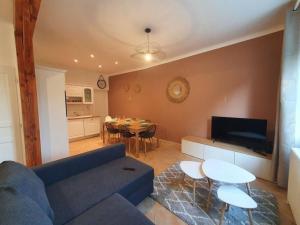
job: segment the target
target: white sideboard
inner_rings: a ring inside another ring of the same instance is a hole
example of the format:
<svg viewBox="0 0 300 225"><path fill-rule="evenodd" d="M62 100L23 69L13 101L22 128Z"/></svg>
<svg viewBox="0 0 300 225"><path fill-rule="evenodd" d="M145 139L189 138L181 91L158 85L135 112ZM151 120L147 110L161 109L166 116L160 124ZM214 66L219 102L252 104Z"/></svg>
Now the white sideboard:
<svg viewBox="0 0 300 225"><path fill-rule="evenodd" d="M187 136L182 139L182 152L188 155L205 160L213 158L226 161L234 164L247 170L252 173L256 176L263 179L270 180L272 179L271 166L271 155L263 156L248 149L244 147L228 144L220 142L214 142L208 139L191 136Z"/></svg>

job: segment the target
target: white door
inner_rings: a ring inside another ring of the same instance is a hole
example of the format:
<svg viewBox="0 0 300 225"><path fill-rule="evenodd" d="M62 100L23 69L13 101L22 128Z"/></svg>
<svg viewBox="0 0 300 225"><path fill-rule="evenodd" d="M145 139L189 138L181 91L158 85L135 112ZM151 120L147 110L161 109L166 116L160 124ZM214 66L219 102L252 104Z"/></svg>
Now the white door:
<svg viewBox="0 0 300 225"><path fill-rule="evenodd" d="M16 74L14 70L6 67L0 67L0 162L7 160L12 160L24 163L24 159L21 136L21 126L19 114L18 94L17 90Z"/></svg>

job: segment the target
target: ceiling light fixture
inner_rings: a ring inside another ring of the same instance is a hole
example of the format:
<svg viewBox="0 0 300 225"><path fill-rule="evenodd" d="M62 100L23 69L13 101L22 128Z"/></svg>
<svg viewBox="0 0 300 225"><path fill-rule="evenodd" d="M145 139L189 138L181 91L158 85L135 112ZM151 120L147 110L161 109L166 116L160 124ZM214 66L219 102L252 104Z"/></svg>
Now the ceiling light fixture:
<svg viewBox="0 0 300 225"><path fill-rule="evenodd" d="M93 58L95 57L94 54L90 54L90 57Z"/></svg>
<svg viewBox="0 0 300 225"><path fill-rule="evenodd" d="M74 62L77 63L79 62L78 59L74 59Z"/></svg>
<svg viewBox="0 0 300 225"><path fill-rule="evenodd" d="M115 61L115 65L118 65L120 63L117 61Z"/></svg>
<svg viewBox="0 0 300 225"><path fill-rule="evenodd" d="M98 65L98 68L102 68L102 65Z"/></svg>
<svg viewBox="0 0 300 225"><path fill-rule="evenodd" d="M147 41L139 46L137 46L135 50L137 52L130 57L137 59L142 59L147 62L156 61L157 61L164 58L165 56L165 54L162 50L161 52L160 46L156 43L150 42L150 34L152 30L149 28L145 28L144 33L145 31L146 35Z"/></svg>

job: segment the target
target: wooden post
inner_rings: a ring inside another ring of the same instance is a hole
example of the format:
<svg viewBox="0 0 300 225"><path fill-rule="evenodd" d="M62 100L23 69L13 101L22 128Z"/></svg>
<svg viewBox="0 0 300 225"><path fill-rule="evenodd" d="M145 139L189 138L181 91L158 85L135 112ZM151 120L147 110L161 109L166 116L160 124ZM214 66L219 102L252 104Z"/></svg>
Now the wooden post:
<svg viewBox="0 0 300 225"><path fill-rule="evenodd" d="M35 26L40 5L40 0L15 0L15 35L17 56L20 88L22 111L25 146L26 164L30 167L41 164L41 152L40 141L39 122L38 111L37 94L34 62L33 45L32 39Z"/></svg>

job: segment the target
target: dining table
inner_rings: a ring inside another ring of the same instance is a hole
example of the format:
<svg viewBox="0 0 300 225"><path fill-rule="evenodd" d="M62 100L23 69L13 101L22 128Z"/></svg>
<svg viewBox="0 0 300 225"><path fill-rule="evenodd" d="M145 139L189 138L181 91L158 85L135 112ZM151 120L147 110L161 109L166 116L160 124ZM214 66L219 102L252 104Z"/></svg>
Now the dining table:
<svg viewBox="0 0 300 225"><path fill-rule="evenodd" d="M121 126L123 125L128 127L129 132L135 134L135 144L136 156L139 157L139 133L147 130L150 126L154 124L154 123L148 120L135 118L111 118L113 119L108 122L109 123L117 129ZM103 123L102 131L102 135L103 143L105 143L105 123ZM158 139L157 142L158 144Z"/></svg>

